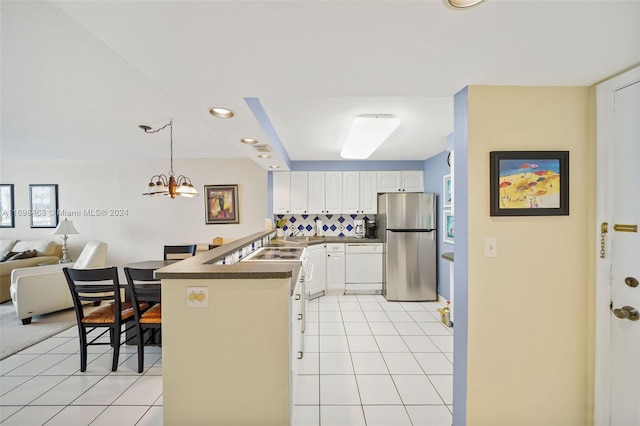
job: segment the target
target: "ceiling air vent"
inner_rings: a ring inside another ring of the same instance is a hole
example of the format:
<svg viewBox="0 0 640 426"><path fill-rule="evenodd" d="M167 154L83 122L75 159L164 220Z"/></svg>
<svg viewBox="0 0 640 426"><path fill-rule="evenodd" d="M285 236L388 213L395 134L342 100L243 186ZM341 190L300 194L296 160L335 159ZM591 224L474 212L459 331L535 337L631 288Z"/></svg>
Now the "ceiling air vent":
<svg viewBox="0 0 640 426"><path fill-rule="evenodd" d="M271 152L271 146L266 144L260 144L256 145L253 145L253 146L258 152L262 153Z"/></svg>

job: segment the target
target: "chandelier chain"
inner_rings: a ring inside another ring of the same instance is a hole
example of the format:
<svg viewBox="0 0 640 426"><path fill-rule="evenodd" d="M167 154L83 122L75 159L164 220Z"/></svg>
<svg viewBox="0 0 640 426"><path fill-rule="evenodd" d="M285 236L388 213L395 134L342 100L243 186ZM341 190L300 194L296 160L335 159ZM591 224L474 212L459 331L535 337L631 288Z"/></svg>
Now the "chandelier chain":
<svg viewBox="0 0 640 426"><path fill-rule="evenodd" d="M155 130L148 129L144 129L145 133L157 133L163 130L167 127L171 128L170 129L170 170L169 175L171 176L175 176L175 173L173 167L173 131L172 120L170 120L170 122L163 126Z"/></svg>

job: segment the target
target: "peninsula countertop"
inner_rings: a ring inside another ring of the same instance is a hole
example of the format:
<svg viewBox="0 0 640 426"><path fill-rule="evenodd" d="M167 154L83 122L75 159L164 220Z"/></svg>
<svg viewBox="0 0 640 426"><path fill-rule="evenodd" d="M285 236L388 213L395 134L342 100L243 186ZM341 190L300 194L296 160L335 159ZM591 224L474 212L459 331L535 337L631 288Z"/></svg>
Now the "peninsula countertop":
<svg viewBox="0 0 640 426"><path fill-rule="evenodd" d="M273 230L256 233L170 265L156 270L155 276L160 279L260 279L297 277L301 262L244 262L240 261L229 265L214 264L220 260L244 247L273 233ZM326 243L344 243L349 244L360 243L382 243L382 238L366 238L326 236L322 237L310 237L308 240L304 237L290 238L273 238L268 245L277 245L308 246Z"/></svg>

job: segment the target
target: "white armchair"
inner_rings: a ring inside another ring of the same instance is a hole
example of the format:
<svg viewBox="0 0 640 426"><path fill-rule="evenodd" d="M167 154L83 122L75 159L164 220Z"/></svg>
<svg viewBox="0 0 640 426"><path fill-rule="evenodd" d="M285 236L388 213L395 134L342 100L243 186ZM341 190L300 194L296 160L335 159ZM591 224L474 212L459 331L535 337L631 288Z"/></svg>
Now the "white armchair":
<svg viewBox="0 0 640 426"><path fill-rule="evenodd" d="M95 241L89 241L85 246L77 261L73 264L60 264L44 266L21 268L12 271L11 278L10 292L12 301L16 310L17 317L26 325L31 323L32 317L73 307L73 302L69 288L62 270L64 266L79 269L101 268L106 266L107 243Z"/></svg>

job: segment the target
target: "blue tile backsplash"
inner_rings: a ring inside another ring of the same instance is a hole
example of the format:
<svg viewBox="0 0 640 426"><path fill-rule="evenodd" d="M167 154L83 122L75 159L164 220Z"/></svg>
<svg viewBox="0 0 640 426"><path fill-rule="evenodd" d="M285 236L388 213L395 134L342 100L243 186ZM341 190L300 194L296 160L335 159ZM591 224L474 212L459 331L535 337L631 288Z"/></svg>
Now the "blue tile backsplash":
<svg viewBox="0 0 640 426"><path fill-rule="evenodd" d="M354 229L354 220L375 220L375 215L358 215L354 214L334 215L314 215L304 214L302 215L274 215L275 220L286 218L287 222L283 228L286 236L290 235L296 230L301 231L303 236L311 236L315 235L315 221L320 219L323 223L323 232L325 236L355 236Z"/></svg>

